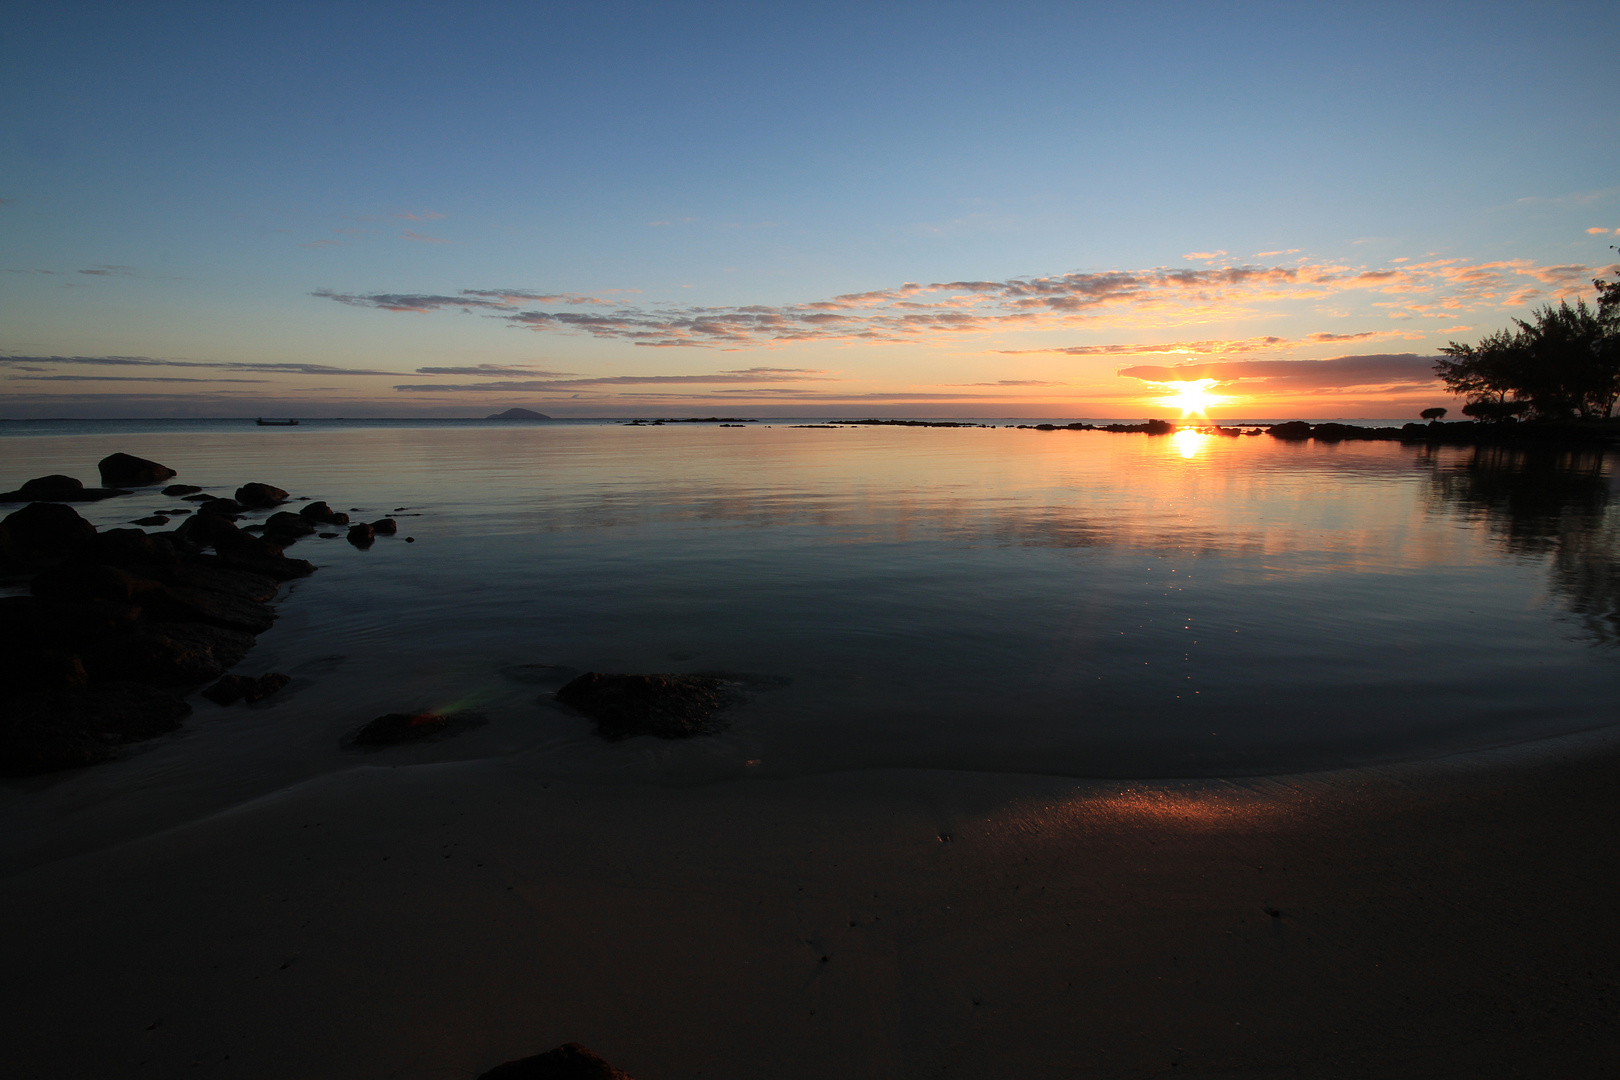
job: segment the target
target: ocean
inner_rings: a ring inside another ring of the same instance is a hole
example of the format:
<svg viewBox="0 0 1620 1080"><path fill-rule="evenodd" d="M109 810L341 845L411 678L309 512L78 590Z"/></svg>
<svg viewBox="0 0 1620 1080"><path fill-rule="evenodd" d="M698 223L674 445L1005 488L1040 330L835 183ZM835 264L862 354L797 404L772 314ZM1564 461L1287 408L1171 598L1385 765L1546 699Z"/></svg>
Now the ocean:
<svg viewBox="0 0 1620 1080"><path fill-rule="evenodd" d="M1181 434L1171 437L1006 428L800 428L783 419L732 427L608 422L331 421L262 429L247 421L14 421L0 426L4 487L57 471L96 484L95 461L116 450L156 459L218 495L255 480L369 520L393 514L401 531L362 551L340 539L306 539L287 551L320 567L277 599L278 620L237 671L290 673L293 684L259 706L222 708L198 697L183 732L132 747L126 759L80 771L6 782L0 790L0 861L12 866L189 821L338 770L498 757L530 775L608 784L695 784L890 767L1144 778L1260 775L1403 761L1588 731L1614 723L1620 652L1620 528L1615 461L1597 452L1305 442ZM605 741L549 695L581 671L722 673L744 688L727 732L709 739ZM448 741L363 754L342 747L343 738L375 715L421 708L476 710L489 722ZM152 491L77 507L98 526L114 526L177 503Z"/></svg>

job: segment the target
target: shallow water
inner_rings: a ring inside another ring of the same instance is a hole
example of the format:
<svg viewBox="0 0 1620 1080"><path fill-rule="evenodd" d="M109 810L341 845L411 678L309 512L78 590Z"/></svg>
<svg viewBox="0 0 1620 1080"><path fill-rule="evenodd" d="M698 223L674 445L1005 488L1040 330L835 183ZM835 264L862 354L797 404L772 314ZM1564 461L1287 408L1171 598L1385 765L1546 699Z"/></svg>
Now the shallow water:
<svg viewBox="0 0 1620 1080"><path fill-rule="evenodd" d="M10 783L0 795L8 858L188 819L335 769L500 755L535 775L602 781L682 783L882 766L1114 776L1213 776L1325 768L1434 755L1591 729L1615 722L1620 535L1614 465L1600 456L1232 438L976 429L634 427L581 424L497 426L450 424L96 431L5 438L2 483L63 471L93 482L95 461L115 449L154 458L221 494L255 479L373 518L401 506L401 535L362 552L339 540L305 540L289 551L321 567L278 600L280 617L239 670L291 672L294 685L261 707L222 709L198 698L187 730L98 769ZM587 722L547 702L559 680L576 670L733 673L750 689L726 735L688 742L599 742ZM480 709L491 723L448 742L362 755L339 749L340 738L378 713L447 705ZM80 507L98 525L120 524L174 501L147 493Z"/></svg>

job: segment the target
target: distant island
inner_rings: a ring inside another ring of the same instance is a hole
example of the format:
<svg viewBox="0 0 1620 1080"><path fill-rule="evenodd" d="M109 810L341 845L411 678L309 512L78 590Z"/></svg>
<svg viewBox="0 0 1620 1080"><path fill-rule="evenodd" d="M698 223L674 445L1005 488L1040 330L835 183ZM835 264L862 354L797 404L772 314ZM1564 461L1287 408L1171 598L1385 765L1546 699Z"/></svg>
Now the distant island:
<svg viewBox="0 0 1620 1080"><path fill-rule="evenodd" d="M512 408L503 412L489 415L485 419L496 420L548 420L552 418L547 415L531 410L520 408Z"/></svg>

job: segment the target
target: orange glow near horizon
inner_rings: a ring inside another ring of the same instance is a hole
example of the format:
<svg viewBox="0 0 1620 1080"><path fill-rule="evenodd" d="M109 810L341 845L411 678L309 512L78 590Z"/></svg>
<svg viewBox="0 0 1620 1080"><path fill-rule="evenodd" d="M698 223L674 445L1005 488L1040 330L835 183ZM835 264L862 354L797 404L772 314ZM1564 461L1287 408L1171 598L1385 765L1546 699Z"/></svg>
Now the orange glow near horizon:
<svg viewBox="0 0 1620 1080"><path fill-rule="evenodd" d="M1207 417L1208 408L1229 402L1229 398L1211 393L1209 389L1218 383L1216 379L1202 379L1193 381L1177 382L1167 382L1162 385L1175 392L1170 396L1158 399L1157 404L1180 409L1183 418L1194 416Z"/></svg>

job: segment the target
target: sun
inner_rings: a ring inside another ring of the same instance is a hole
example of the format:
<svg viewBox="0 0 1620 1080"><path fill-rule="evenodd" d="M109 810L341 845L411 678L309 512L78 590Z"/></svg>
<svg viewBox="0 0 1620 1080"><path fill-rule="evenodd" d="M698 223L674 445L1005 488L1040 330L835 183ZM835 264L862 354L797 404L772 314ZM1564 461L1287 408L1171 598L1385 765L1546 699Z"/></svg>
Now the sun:
<svg viewBox="0 0 1620 1080"><path fill-rule="evenodd" d="M1229 399L1209 392L1218 380L1212 379L1180 382L1167 382L1163 385L1175 392L1170 396L1158 399L1157 404L1180 409L1183 417L1206 415L1209 408L1224 403Z"/></svg>

